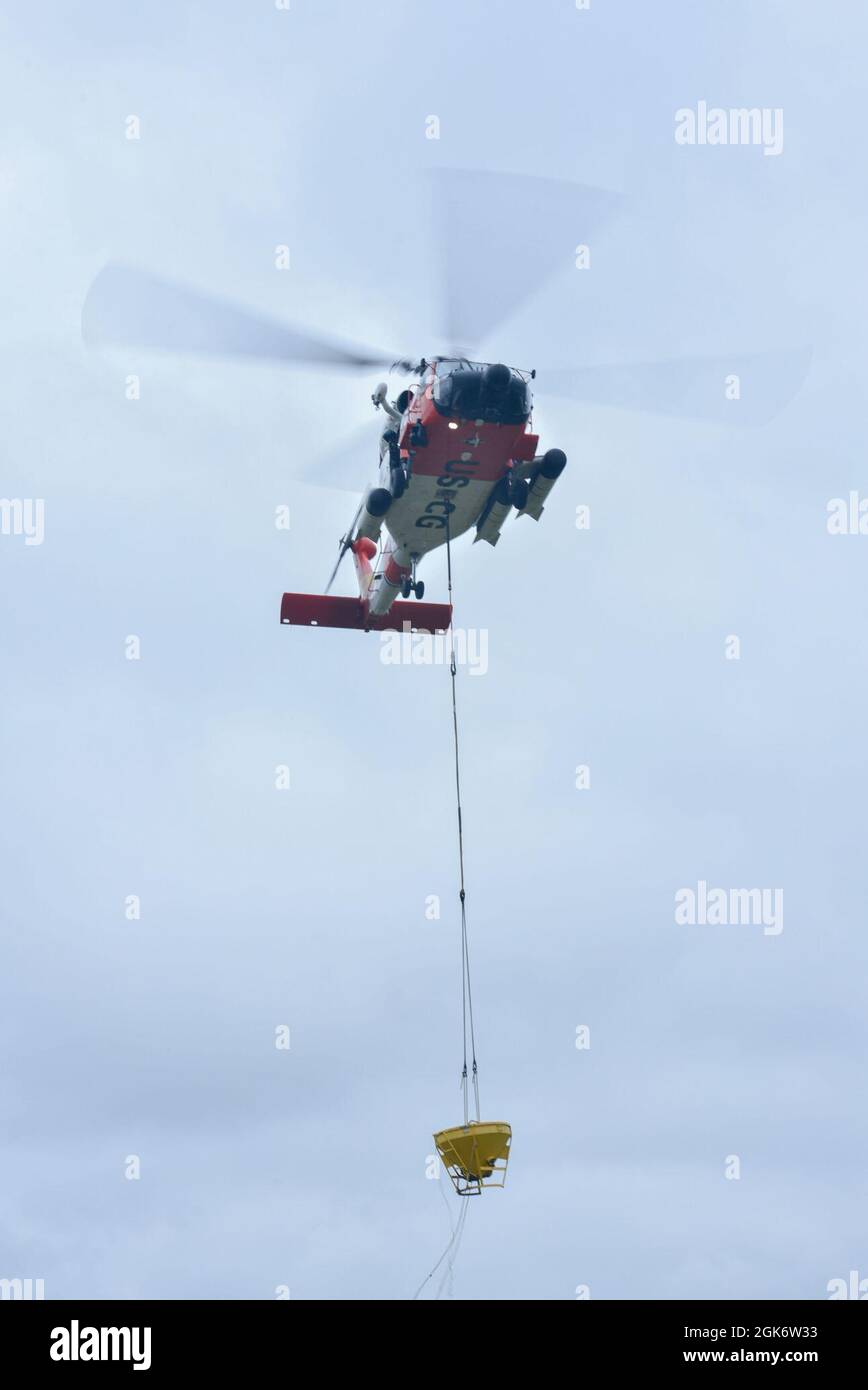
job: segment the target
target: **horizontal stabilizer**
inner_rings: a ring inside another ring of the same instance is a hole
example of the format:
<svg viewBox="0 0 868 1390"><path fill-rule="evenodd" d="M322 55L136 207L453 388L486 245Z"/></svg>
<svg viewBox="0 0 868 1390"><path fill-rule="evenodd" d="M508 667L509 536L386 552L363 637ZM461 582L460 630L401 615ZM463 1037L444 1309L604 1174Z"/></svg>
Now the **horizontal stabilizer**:
<svg viewBox="0 0 868 1390"><path fill-rule="evenodd" d="M362 630L390 630L403 631L406 624L408 629L429 632L445 632L451 624L452 605L410 601L395 601L385 615L373 615L368 613L366 605L358 598L324 595L292 594L284 593L281 604L281 623L286 624Z"/></svg>

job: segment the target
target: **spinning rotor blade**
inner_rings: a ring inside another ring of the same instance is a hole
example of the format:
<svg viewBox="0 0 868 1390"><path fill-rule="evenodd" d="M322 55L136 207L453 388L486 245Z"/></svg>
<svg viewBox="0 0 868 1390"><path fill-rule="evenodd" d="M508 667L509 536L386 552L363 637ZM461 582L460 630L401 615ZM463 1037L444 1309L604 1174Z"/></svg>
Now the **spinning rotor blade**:
<svg viewBox="0 0 868 1390"><path fill-rule="evenodd" d="M391 354L341 345L319 335L272 320L204 292L176 285L146 272L111 263L98 274L90 288L82 312L82 334L87 345L122 344L169 352L260 358L281 362L311 363L329 367L371 367L388 363Z"/></svg>
<svg viewBox="0 0 868 1390"><path fill-rule="evenodd" d="M371 420L348 435L337 445L304 466L299 475L299 481L309 484L359 492L363 488L367 489L376 483L379 468L378 439L384 418L372 416Z"/></svg>
<svg viewBox="0 0 868 1390"><path fill-rule="evenodd" d="M444 330L455 354L469 353L555 271L574 266L576 245L590 242L598 230L618 212L626 201L619 195L595 187L541 178L484 171L442 169L432 170L434 214L442 283Z"/></svg>
<svg viewBox="0 0 868 1390"><path fill-rule="evenodd" d="M744 355L686 358L647 363L579 367L538 372L536 384L539 392L622 409L638 410L728 424L751 426L767 423L795 396L807 373L811 355L810 349L805 348Z"/></svg>
<svg viewBox="0 0 868 1390"><path fill-rule="evenodd" d="M340 542L339 554L323 593L328 594L336 577L341 564L352 543L353 534L364 504L360 502L350 527Z"/></svg>

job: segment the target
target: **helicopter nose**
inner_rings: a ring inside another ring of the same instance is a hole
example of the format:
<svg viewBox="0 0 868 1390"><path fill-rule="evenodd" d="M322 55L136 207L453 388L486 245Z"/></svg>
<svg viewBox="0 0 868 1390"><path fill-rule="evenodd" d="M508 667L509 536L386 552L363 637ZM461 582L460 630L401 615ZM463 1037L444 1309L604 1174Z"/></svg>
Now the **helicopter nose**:
<svg viewBox="0 0 868 1390"><path fill-rule="evenodd" d="M500 397L507 389L511 380L511 372L508 366L499 363L486 366L483 375L483 387L486 397L493 399Z"/></svg>

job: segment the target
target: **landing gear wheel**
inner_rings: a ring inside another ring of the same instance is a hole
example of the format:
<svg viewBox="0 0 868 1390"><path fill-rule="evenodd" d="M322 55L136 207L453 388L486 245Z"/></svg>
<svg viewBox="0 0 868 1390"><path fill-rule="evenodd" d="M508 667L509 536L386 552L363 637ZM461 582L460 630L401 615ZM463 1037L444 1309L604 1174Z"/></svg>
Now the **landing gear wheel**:
<svg viewBox="0 0 868 1390"><path fill-rule="evenodd" d="M424 581L416 581L414 588L415 592L415 596L417 600L423 600L425 589Z"/></svg>
<svg viewBox="0 0 868 1390"><path fill-rule="evenodd" d="M403 599L408 600L414 587L411 580L406 578L402 581L401 588L401 592Z"/></svg>

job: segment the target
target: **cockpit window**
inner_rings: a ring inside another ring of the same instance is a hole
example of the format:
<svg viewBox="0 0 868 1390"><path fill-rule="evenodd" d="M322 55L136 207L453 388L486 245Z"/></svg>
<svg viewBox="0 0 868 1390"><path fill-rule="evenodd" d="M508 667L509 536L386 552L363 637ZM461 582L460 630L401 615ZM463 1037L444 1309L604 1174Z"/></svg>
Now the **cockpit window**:
<svg viewBox="0 0 868 1390"><path fill-rule="evenodd" d="M512 424L524 423L530 415L531 401L529 384L522 373L499 364L480 364L462 360L441 360L436 365L436 377L433 389L434 404L441 413L466 419L481 419L491 423Z"/></svg>

